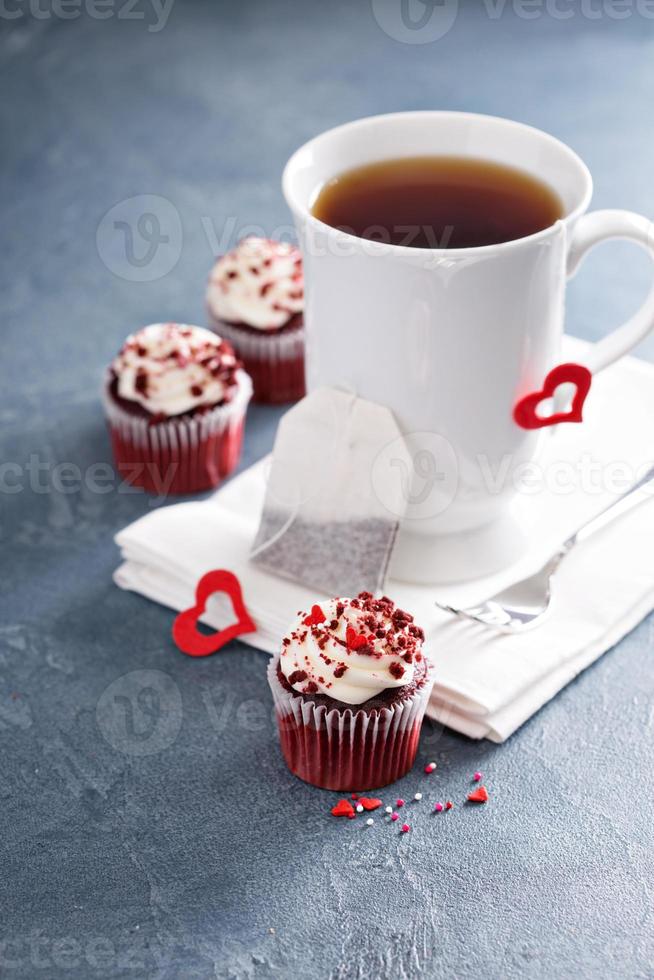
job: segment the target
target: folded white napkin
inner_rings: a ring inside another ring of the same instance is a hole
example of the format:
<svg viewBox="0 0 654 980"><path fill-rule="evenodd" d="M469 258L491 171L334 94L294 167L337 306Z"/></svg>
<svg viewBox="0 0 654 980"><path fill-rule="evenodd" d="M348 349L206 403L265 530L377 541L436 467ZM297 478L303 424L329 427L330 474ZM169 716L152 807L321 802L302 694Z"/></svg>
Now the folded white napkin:
<svg viewBox="0 0 654 980"><path fill-rule="evenodd" d="M548 440L539 466L542 482L531 472L529 494L520 495L516 511L530 538L529 552L518 564L496 576L446 589L389 581L385 591L425 628L430 656L435 665L436 681L429 711L432 717L469 736L501 742L588 665L615 644L654 607L654 492L643 491L638 506L576 548L559 568L552 613L541 627L519 636L500 635L478 625L454 619L433 606L435 596L459 605L478 601L537 567L582 520L600 511L642 473L652 460L650 423L654 415L654 367L629 357L594 380L583 424L562 426ZM124 561L115 574L115 583L179 611L194 604L194 588L201 575L214 568L228 568L240 578L246 605L258 627L255 634L242 636L243 641L272 654L298 610L308 608L318 596L302 586L273 576L248 561L248 552L257 528L265 490L266 460L248 469L207 500L173 505L149 513L116 535ZM218 629L233 618L223 599L211 599L205 620ZM567 338L565 357L583 362L586 344Z"/></svg>

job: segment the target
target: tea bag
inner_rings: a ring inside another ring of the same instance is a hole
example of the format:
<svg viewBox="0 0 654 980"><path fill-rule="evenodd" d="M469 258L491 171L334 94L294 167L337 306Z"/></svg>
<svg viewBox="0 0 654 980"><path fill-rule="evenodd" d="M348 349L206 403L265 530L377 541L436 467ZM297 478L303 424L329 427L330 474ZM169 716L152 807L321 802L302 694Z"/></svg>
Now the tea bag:
<svg viewBox="0 0 654 980"><path fill-rule="evenodd" d="M265 569L330 595L353 596L364 589L373 593L382 590L400 521L407 506L407 491L401 475L412 472L412 459L390 409L335 388L321 387L306 397L284 415L278 429L260 525L252 547L251 558Z"/></svg>

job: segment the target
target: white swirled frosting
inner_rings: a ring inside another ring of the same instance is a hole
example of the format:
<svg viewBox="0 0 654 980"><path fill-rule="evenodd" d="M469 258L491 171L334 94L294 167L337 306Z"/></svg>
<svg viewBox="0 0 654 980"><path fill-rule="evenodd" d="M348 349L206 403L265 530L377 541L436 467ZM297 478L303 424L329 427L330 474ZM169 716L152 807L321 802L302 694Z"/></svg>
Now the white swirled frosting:
<svg viewBox="0 0 654 980"><path fill-rule="evenodd" d="M136 402L153 415L174 416L205 406L214 406L230 400L237 384L236 375L240 365L230 345L211 331L201 327L171 323L150 325L129 336L112 364L112 369L117 382L117 394L124 399Z"/></svg>
<svg viewBox="0 0 654 980"><path fill-rule="evenodd" d="M299 250L294 245L256 237L245 238L233 251L218 259L211 272L207 292L207 303L211 316L216 320L245 324L260 330L278 329L283 326L296 314L302 312L304 303L302 261Z"/></svg>
<svg viewBox="0 0 654 980"><path fill-rule="evenodd" d="M290 686L297 692L310 695L320 693L347 704L360 704L388 689L401 687L413 681L415 666L422 658L421 650L424 634L409 614L399 609L386 597L374 599L370 593L363 592L354 599L337 598L314 605L310 612L300 614L296 624L282 644L280 668Z"/></svg>

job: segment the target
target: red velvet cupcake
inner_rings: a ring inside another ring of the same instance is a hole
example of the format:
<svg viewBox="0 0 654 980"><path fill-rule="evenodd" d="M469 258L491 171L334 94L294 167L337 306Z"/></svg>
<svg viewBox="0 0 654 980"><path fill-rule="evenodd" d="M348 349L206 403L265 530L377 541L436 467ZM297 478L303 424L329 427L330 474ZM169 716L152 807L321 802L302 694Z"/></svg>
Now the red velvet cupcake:
<svg viewBox="0 0 654 980"><path fill-rule="evenodd" d="M310 784L336 791L375 789L397 780L413 767L422 723L433 683L430 667L422 652L423 631L413 623L413 616L396 607L388 597L377 599L364 591L356 599L338 598L313 606L310 613L301 615L289 635L283 640L281 654L273 658L267 672L274 699L282 752L291 771Z"/></svg>
<svg viewBox="0 0 654 980"><path fill-rule="evenodd" d="M217 260L210 275L207 291L207 308L212 327L231 343L253 381L255 401L265 403L281 403L298 400L305 395L303 305L304 301L302 263L300 252L294 245L251 236L245 239L232 251Z"/></svg>
<svg viewBox="0 0 654 980"><path fill-rule="evenodd" d="M108 370L104 394L104 402L117 470L127 482L159 494L194 493L214 487L236 467L240 453L245 415L253 387L229 343L202 327L168 323L147 326L129 337Z"/></svg>

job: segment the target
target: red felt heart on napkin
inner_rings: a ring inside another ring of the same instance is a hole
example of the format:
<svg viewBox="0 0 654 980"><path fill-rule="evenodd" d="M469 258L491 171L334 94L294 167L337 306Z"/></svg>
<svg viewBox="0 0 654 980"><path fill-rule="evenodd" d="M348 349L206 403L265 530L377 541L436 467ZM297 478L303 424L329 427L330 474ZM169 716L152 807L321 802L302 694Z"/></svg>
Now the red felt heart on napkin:
<svg viewBox="0 0 654 980"><path fill-rule="evenodd" d="M587 367L572 363L566 363L556 367L547 375L542 390L529 394L518 401L513 410L514 421L523 429L535 429L567 422L581 422L584 404L592 383L592 374ZM576 390L570 410L544 417L538 415L537 410L542 402L552 397L559 386L567 383L575 384Z"/></svg>
<svg viewBox="0 0 654 980"><path fill-rule="evenodd" d="M178 615L173 624L172 633L174 641L181 651L191 656L206 656L214 653L232 639L242 634L256 632L256 627L245 606L240 583L236 575L227 570L222 569L209 572L200 579L196 587L196 604ZM208 600L213 594L223 592L230 598L236 621L224 629L208 635L200 632L197 627L198 621L205 611Z"/></svg>

